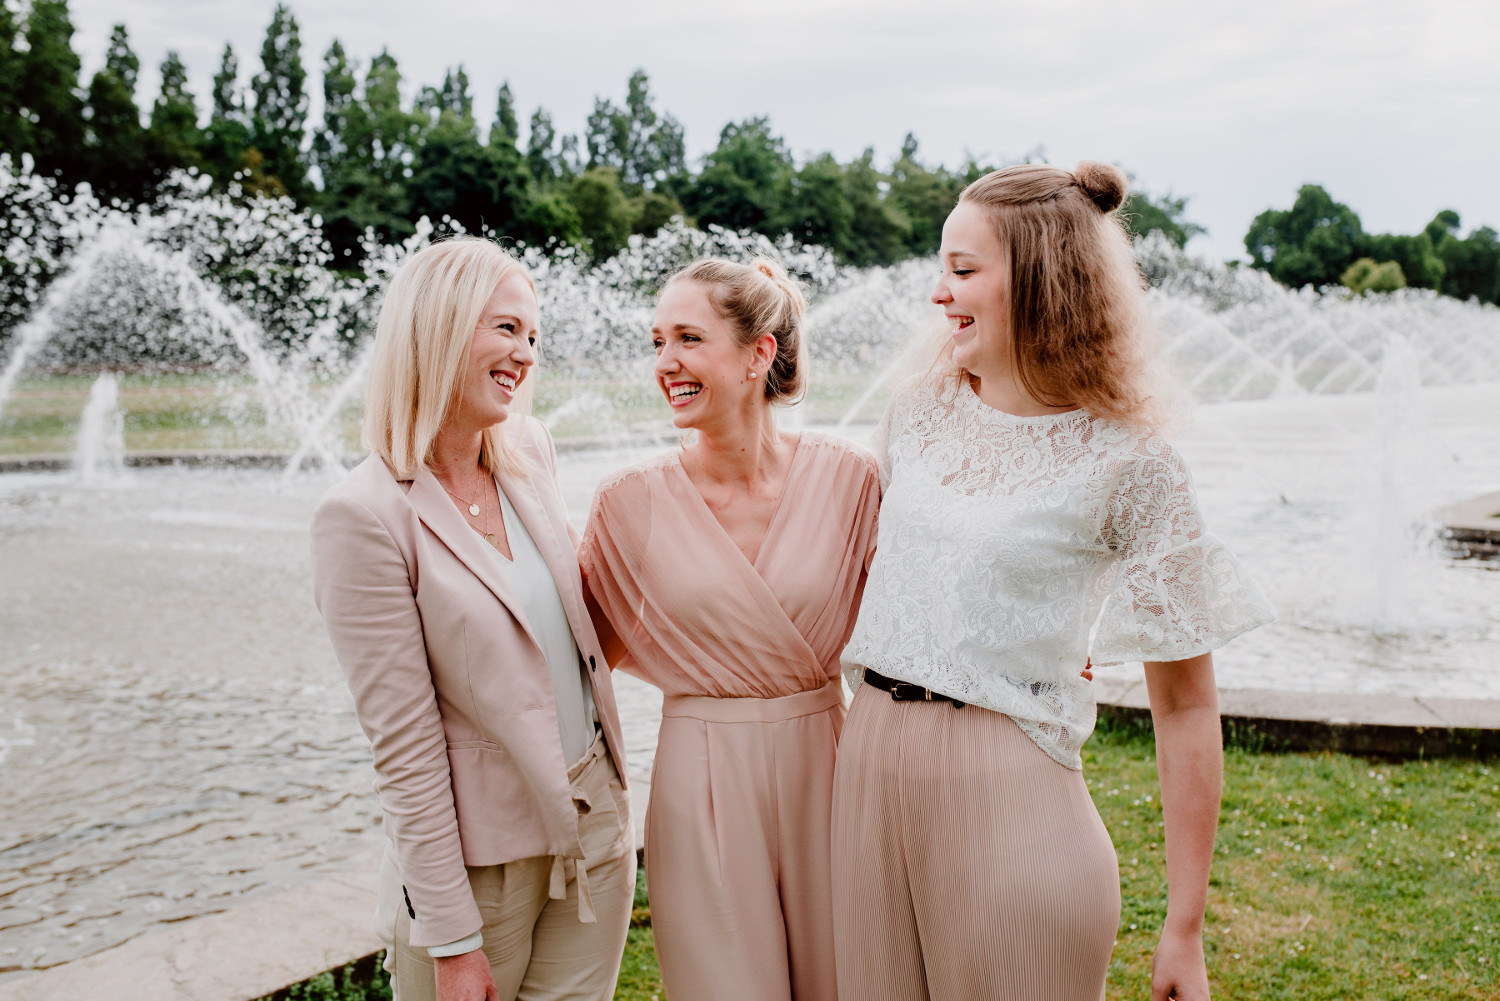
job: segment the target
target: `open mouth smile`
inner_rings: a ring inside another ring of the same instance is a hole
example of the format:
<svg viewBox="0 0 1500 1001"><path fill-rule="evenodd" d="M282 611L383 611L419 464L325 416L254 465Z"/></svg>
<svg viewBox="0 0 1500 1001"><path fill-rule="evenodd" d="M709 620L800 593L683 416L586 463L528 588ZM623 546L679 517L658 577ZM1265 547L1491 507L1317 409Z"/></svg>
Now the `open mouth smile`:
<svg viewBox="0 0 1500 1001"><path fill-rule="evenodd" d="M678 407L685 406L689 403L698 395L702 388L701 384L694 382L671 383L667 387L667 392L669 403L672 407Z"/></svg>
<svg viewBox="0 0 1500 1001"><path fill-rule="evenodd" d="M956 334L971 327L974 322L973 316L957 315L949 315L948 319L950 323L950 333Z"/></svg>
<svg viewBox="0 0 1500 1001"><path fill-rule="evenodd" d="M518 380L514 374L501 371L492 371L490 375L492 379L497 385L508 393L513 394L516 388Z"/></svg>

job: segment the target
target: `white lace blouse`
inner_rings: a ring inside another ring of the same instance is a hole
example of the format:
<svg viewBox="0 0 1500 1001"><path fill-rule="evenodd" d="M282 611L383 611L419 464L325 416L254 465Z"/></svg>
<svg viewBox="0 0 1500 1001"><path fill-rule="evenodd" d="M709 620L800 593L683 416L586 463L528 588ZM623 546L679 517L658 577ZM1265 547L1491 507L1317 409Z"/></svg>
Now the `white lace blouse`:
<svg viewBox="0 0 1500 1001"><path fill-rule="evenodd" d="M1161 437L1076 411L1037 417L1014 417L983 404L968 384L928 381L903 388L893 399L874 441L884 489L875 554L855 628L841 658L851 687L864 667L1009 716L1049 755L1070 769L1081 769L1080 749L1095 725L1095 704L1090 685L1079 673L1090 654L1096 665L1134 661L1174 661L1198 656L1275 617L1273 608L1227 549L1205 529L1188 472L1178 453Z"/></svg>

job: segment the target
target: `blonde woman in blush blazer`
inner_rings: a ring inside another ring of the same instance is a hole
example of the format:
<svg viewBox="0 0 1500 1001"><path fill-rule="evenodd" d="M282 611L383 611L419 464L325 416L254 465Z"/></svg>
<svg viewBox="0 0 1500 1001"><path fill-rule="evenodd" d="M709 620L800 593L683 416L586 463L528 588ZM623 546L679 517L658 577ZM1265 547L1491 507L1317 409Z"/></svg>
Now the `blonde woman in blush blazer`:
<svg viewBox="0 0 1500 1001"><path fill-rule="evenodd" d="M367 396L365 439L373 454L327 494L313 517L312 548L316 597L372 749L388 845L377 917L400 1001L612 997L629 920L635 866L621 733L607 666L584 603L575 546L555 477L555 453L543 425L525 415L526 379L536 363L537 307L534 285L522 266L492 242L466 238L437 243L413 256L393 279L382 305Z"/></svg>

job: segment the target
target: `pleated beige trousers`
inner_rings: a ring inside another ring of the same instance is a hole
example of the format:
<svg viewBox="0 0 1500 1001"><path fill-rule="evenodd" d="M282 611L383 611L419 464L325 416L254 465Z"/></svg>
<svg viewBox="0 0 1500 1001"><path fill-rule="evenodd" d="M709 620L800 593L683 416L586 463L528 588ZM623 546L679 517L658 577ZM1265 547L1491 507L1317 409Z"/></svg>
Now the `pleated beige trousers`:
<svg viewBox="0 0 1500 1001"><path fill-rule="evenodd" d="M645 856L654 938L666 995L672 1001L834 1001L837 992L833 948L829 829L835 752L844 709L838 681L820 689L772 699L667 696L664 707L647 817Z"/></svg>
<svg viewBox="0 0 1500 1001"><path fill-rule="evenodd" d="M888 694L862 684L857 688L840 746L834 784L832 829L835 948L839 994L860 1001L970 1001L1045 998L1051 1001L1100 1001L1118 923L1120 903L1118 868L1113 846L1081 775L1048 758L1004 713L940 702L894 702Z"/></svg>

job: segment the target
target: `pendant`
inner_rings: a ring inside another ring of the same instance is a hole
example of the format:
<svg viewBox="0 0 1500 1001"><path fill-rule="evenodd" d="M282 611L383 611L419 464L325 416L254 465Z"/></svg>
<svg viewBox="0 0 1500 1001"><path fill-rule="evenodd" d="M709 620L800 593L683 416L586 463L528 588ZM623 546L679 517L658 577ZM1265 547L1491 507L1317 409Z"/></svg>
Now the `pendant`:
<svg viewBox="0 0 1500 1001"><path fill-rule="evenodd" d="M481 514L481 509L477 503L470 503L468 510L471 516L477 517Z"/></svg>
<svg viewBox="0 0 1500 1001"><path fill-rule="evenodd" d="M485 541L494 548L496 545L496 537L495 533L485 533Z"/></svg>

